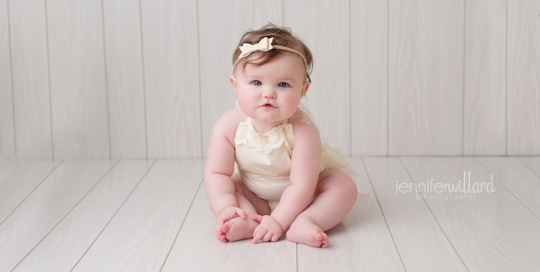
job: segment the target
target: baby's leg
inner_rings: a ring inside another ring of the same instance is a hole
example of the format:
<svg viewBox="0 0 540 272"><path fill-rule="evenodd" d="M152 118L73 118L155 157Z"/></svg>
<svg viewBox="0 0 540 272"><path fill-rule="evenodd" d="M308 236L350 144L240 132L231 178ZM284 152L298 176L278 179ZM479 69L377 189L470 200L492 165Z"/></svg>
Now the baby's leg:
<svg viewBox="0 0 540 272"><path fill-rule="evenodd" d="M246 212L247 219L245 220L239 217L236 217L222 224L218 222L218 226L216 228L216 233L219 239L224 242L233 241L252 238L254 230L258 225L258 223L252 219L252 215L258 214L257 210L248 197L252 200L254 199L250 192L244 187L238 176L233 176L233 180L235 181L236 197L240 208ZM257 197L258 201L256 202L260 207L263 200Z"/></svg>
<svg viewBox="0 0 540 272"><path fill-rule="evenodd" d="M329 169L320 174L314 199L310 206L295 219L287 233L287 237L290 241L305 244L316 247L328 247L328 240L327 236L324 232L335 226L341 221L354 205L357 197L357 189L353 180L342 172L336 169Z"/></svg>

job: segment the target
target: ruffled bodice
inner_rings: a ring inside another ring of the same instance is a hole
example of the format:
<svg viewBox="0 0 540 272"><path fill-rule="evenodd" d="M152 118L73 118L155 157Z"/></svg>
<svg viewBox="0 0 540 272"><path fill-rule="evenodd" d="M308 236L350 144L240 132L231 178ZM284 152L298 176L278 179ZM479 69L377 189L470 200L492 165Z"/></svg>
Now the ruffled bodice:
<svg viewBox="0 0 540 272"><path fill-rule="evenodd" d="M236 146L243 145L254 148L261 152L268 154L273 150L278 148L284 145L287 150L292 150L294 143L294 139L293 126L286 121L283 121L282 124L265 133L258 133L251 122L251 118L247 117L246 121L240 123L237 129L234 142Z"/></svg>

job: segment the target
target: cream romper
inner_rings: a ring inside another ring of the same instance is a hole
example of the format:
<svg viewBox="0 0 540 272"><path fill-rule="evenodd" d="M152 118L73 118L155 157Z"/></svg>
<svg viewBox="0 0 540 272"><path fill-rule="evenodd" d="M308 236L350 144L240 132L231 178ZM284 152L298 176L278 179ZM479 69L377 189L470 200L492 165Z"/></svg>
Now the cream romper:
<svg viewBox="0 0 540 272"><path fill-rule="evenodd" d="M235 159L237 170L243 182L247 188L261 198L267 200L272 211L276 208L284 191L290 183L289 180L291 164L291 156L294 145L294 140L293 125L289 124L287 120L283 121L280 125L265 133L258 133L252 124L251 118L247 117L245 121L240 123L237 129L234 141L235 145ZM322 159L320 172L332 168L340 169L351 177L355 175L345 159L338 150L329 146L323 142L322 145ZM313 125L311 115L305 106L300 105L299 109L291 119L301 116L303 122Z"/></svg>

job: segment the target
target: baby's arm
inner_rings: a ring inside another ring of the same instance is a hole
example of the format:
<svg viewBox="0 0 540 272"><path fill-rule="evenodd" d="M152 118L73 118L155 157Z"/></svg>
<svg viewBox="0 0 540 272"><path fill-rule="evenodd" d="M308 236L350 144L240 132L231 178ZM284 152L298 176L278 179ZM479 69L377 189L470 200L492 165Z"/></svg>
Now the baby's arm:
<svg viewBox="0 0 540 272"><path fill-rule="evenodd" d="M226 208L233 207L239 207L237 199L235 195L235 188L234 183L231 177L234 170L234 151L233 140L236 128L233 124L238 124L234 109L221 116L215 124L212 131L206 162L204 174L204 183L211 210L218 217ZM243 215L237 214L244 218L245 214Z"/></svg>
<svg viewBox="0 0 540 272"><path fill-rule="evenodd" d="M316 128L301 122L294 122L294 147L291 158L290 184L285 190L278 205L271 215L282 225L284 231L287 231L294 220L311 202L317 185L321 161L321 142L319 134Z"/></svg>

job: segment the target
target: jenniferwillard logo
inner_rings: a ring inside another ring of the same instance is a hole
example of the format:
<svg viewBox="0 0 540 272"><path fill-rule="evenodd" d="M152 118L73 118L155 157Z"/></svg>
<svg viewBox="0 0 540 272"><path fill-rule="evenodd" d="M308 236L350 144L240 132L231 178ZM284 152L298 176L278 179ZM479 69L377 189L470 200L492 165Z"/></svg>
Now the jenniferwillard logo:
<svg viewBox="0 0 540 272"><path fill-rule="evenodd" d="M463 172L463 181L460 180L454 183L443 183L437 182L433 179L427 181L423 183L401 183L396 179L396 190L395 194L402 193L409 193L413 192L416 193L416 199L442 199L446 200L451 199L465 199L474 200L476 193L492 193L496 191L494 187L493 174L491 176L491 182L471 182L471 172Z"/></svg>

